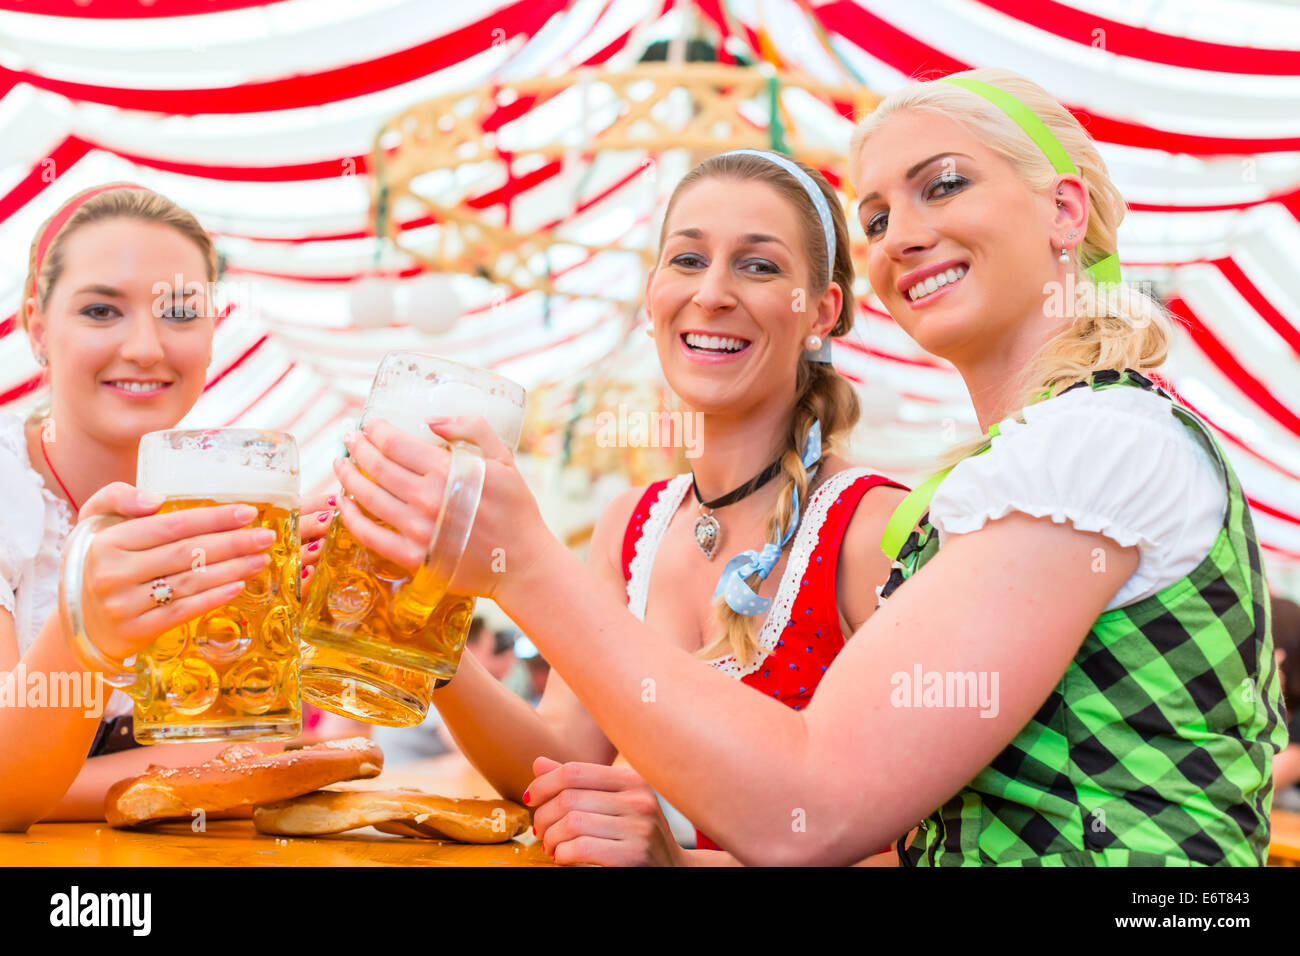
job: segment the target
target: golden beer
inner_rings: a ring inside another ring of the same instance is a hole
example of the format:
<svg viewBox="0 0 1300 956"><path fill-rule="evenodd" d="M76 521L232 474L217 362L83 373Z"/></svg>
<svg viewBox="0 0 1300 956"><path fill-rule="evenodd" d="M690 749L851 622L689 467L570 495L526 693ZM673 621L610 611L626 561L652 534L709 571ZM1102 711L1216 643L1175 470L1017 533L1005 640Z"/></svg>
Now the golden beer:
<svg viewBox="0 0 1300 956"><path fill-rule="evenodd" d="M482 487L485 466L479 449L459 442L452 449L436 532L423 565L413 574L360 544L339 518L329 527L305 603L301 637L313 649L305 654L302 675L304 697L316 706L357 719L400 727L420 723L428 709L435 679L454 676L473 617L474 597L450 593L447 588L466 545ZM518 384L493 373L418 353L392 352L385 356L377 370L361 423L379 418L423 442L449 447L426 426L428 416L483 415L506 447L515 448L524 418L525 392ZM362 509L368 519L394 531L389 525Z"/></svg>
<svg viewBox="0 0 1300 956"><path fill-rule="evenodd" d="M426 672L402 668L328 647L304 643L302 647L301 688L303 699L318 707L346 717L384 726L407 727L418 725L425 719L433 694L435 678Z"/></svg>
<svg viewBox="0 0 1300 956"><path fill-rule="evenodd" d="M300 586L297 496L269 496L258 502L246 495L169 499L158 509L160 514L197 507L236 503L256 506L259 514L249 527L269 528L276 533L265 569L245 580L245 588L234 600L163 634L136 658L140 676L129 691L136 700L133 732L139 742L190 742L262 737L293 737L301 730L301 709L298 685Z"/></svg>
<svg viewBox="0 0 1300 956"><path fill-rule="evenodd" d="M441 592L441 587L425 588L420 578L361 545L339 519L334 521L326 535L321 557L313 577L304 616L303 641L324 648L332 648L402 668L409 668L439 677L451 677L455 672L472 620L475 598ZM385 523L361 509L369 518L388 528ZM309 693L308 699L318 704L316 697Z"/></svg>

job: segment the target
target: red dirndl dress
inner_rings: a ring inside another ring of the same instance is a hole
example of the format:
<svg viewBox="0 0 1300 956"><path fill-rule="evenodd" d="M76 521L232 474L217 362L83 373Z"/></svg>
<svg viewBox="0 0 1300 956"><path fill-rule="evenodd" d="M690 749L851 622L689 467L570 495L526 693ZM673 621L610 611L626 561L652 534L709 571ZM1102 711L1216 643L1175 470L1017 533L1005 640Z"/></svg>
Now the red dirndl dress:
<svg viewBox="0 0 1300 956"><path fill-rule="evenodd" d="M856 506L867 491L880 485L904 487L891 480L861 468L849 468L832 475L811 495L794 537L784 572L771 608L758 634L759 654L746 666L730 655L710 662L714 667L797 710L807 705L821 678L844 645L836 601L837 562L843 537ZM622 567L627 586L629 607L638 618L644 619L650 574L657 548L670 521L691 488L690 473L650 485L635 508L625 532L622 551ZM697 849L721 849L712 840L696 829Z"/></svg>

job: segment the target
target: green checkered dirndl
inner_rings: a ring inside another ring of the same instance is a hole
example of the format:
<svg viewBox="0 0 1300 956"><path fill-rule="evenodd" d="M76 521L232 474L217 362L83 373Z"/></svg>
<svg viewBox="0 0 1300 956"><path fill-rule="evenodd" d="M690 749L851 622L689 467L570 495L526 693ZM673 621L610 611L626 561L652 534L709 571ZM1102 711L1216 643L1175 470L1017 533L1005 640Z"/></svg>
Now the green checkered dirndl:
<svg viewBox="0 0 1300 956"><path fill-rule="evenodd" d="M1228 502L1224 522L1210 553L1186 576L1145 600L1101 614L1048 700L1007 747L962 790L923 821L911 849L898 848L904 865L1261 865L1266 861L1272 793L1272 757L1288 742L1273 651L1267 591L1251 514L1236 476L1211 433L1195 415L1171 401L1172 411L1211 454L1225 482ZM908 540L881 595L886 598L938 551L938 538L926 515ZM1137 372L1101 372L1073 387L1140 387L1170 397Z"/></svg>

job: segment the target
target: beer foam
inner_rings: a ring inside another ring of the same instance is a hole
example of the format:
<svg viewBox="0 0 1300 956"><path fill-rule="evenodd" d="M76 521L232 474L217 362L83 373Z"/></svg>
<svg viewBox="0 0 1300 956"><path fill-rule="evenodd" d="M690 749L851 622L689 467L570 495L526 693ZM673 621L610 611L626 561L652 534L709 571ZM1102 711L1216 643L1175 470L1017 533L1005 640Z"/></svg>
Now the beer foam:
<svg viewBox="0 0 1300 956"><path fill-rule="evenodd" d="M503 396L490 393L465 383L446 381L429 386L419 401L407 405L385 404L367 407L365 419L382 418L407 433L431 443L438 442L437 436L426 425L427 418L437 416L451 417L477 415L484 417L500 440L512 450L516 448L523 423L524 409Z"/></svg>
<svg viewBox="0 0 1300 956"><path fill-rule="evenodd" d="M181 449L153 447L146 455L146 445L142 443L135 484L139 490L168 498L228 497L250 502L266 501L268 496L298 498L300 493L298 473L256 466L238 449Z"/></svg>

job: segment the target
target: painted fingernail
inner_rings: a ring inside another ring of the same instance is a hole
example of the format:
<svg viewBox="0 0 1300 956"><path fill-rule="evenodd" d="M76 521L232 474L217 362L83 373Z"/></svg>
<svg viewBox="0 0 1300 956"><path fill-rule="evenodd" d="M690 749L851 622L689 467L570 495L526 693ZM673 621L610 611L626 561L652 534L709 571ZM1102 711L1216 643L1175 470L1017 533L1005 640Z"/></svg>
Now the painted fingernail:
<svg viewBox="0 0 1300 956"><path fill-rule="evenodd" d="M320 541L316 540L309 545L307 550L313 552L317 550L320 545Z"/></svg>
<svg viewBox="0 0 1300 956"><path fill-rule="evenodd" d="M526 790L522 797L522 801L526 806L529 802L530 792Z"/></svg>
<svg viewBox="0 0 1300 956"><path fill-rule="evenodd" d="M249 505L240 505L235 508L234 513L235 520L242 522L247 522L256 517L258 512L256 507Z"/></svg>
<svg viewBox="0 0 1300 956"><path fill-rule="evenodd" d="M332 495L327 498L327 504L333 507L337 506L337 497Z"/></svg>
<svg viewBox="0 0 1300 956"><path fill-rule="evenodd" d="M322 523L329 521L332 516L330 512L321 512L317 520Z"/></svg>
<svg viewBox="0 0 1300 956"><path fill-rule="evenodd" d="M537 834L537 833L535 825L533 825L532 828L532 833L535 838Z"/></svg>
<svg viewBox="0 0 1300 956"><path fill-rule="evenodd" d="M309 573L309 568L304 567L301 571L301 575L302 579L306 579Z"/></svg>

